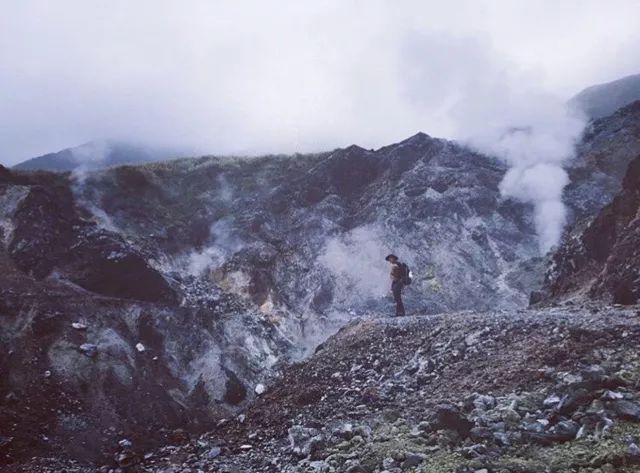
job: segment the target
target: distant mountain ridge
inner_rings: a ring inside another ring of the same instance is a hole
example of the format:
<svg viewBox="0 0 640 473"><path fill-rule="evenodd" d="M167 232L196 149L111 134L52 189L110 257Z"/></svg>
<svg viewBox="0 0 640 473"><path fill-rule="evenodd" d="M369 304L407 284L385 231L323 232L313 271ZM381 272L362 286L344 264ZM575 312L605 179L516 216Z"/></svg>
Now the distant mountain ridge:
<svg viewBox="0 0 640 473"><path fill-rule="evenodd" d="M590 86L579 93L569 100L569 105L582 111L591 119L598 119L613 114L615 111L640 99L640 74L635 74L611 82Z"/></svg>
<svg viewBox="0 0 640 473"><path fill-rule="evenodd" d="M14 166L13 169L27 170L70 171L80 167L91 170L126 164L144 163L167 159L176 154L170 150L157 149L115 140L94 140L75 147L65 149L26 160Z"/></svg>

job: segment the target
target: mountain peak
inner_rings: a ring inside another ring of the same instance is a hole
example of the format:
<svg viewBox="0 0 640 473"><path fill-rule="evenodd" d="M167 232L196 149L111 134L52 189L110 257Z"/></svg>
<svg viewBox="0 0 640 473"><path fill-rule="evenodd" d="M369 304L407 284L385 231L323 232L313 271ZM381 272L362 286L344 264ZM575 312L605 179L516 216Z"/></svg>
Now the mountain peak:
<svg viewBox="0 0 640 473"><path fill-rule="evenodd" d="M421 131L400 142L399 144L422 144L430 141L434 139L429 135Z"/></svg>

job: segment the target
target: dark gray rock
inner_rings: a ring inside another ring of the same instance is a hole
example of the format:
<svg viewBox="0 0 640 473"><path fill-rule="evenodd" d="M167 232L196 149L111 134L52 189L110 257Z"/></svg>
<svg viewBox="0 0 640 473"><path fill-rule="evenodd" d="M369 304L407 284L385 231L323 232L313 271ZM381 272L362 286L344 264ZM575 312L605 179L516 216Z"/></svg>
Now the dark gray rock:
<svg viewBox="0 0 640 473"><path fill-rule="evenodd" d="M468 436L474 424L464 417L457 407L449 405L441 405L436 407L435 411L429 421L435 430L442 429L449 429L454 431L464 438Z"/></svg>
<svg viewBox="0 0 640 473"><path fill-rule="evenodd" d="M410 453L405 456L405 458L403 462L402 461L401 467L403 470L406 469L413 468L421 464L424 460L424 456L422 455Z"/></svg>
<svg viewBox="0 0 640 473"><path fill-rule="evenodd" d="M611 401L608 405L615 414L621 418L636 421L640 421L640 403L622 399L618 399L620 400Z"/></svg>

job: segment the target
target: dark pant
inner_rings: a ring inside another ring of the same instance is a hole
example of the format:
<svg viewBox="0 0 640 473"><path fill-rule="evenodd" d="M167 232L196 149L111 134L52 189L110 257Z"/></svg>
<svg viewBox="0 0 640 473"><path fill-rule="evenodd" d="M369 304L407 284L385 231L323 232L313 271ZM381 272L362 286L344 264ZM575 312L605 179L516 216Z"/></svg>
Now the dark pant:
<svg viewBox="0 0 640 473"><path fill-rule="evenodd" d="M396 316L405 316L405 311L404 306L402 300L402 290L404 286L403 281L392 281L392 291L396 305Z"/></svg>

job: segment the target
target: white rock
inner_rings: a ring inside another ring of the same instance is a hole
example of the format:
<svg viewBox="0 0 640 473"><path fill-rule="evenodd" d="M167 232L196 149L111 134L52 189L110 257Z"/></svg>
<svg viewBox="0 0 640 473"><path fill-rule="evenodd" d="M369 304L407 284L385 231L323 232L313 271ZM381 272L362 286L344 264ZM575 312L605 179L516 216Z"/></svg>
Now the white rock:
<svg viewBox="0 0 640 473"><path fill-rule="evenodd" d="M543 405L546 407L553 407L560 403L561 400L560 397L554 394L554 395L549 396L543 401Z"/></svg>
<svg viewBox="0 0 640 473"><path fill-rule="evenodd" d="M135 346L138 352L144 352L146 350L145 346L141 343L137 343L136 346Z"/></svg>
<svg viewBox="0 0 640 473"><path fill-rule="evenodd" d="M96 357L98 352L97 346L93 344L87 343L80 345L79 350L86 356L92 358Z"/></svg>
<svg viewBox="0 0 640 473"><path fill-rule="evenodd" d="M71 325L73 326L71 327L77 330L85 330L89 327L87 325L79 322L73 322Z"/></svg>
<svg viewBox="0 0 640 473"><path fill-rule="evenodd" d="M123 439L118 442L118 445L123 448L130 448L132 447L132 443L130 440L126 439Z"/></svg>
<svg viewBox="0 0 640 473"><path fill-rule="evenodd" d="M606 390L602 396L602 398L607 399L614 400L623 399L624 395L621 392Z"/></svg>
<svg viewBox="0 0 640 473"><path fill-rule="evenodd" d="M261 384L256 385L255 389L255 393L258 395L262 395L266 390L266 388L263 384L259 383Z"/></svg>

